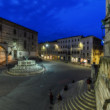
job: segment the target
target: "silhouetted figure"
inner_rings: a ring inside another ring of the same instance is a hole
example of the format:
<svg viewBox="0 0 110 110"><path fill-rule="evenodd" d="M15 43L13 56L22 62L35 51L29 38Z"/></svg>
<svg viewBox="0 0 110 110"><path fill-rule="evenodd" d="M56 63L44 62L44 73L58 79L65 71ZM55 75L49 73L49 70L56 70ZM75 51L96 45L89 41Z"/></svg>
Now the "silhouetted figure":
<svg viewBox="0 0 110 110"><path fill-rule="evenodd" d="M67 91L68 90L68 86L66 84L64 87L64 91Z"/></svg>
<svg viewBox="0 0 110 110"><path fill-rule="evenodd" d="M57 101L61 101L62 99L62 97L59 92L57 99L59 100Z"/></svg>
<svg viewBox="0 0 110 110"><path fill-rule="evenodd" d="M72 83L76 82L74 81L73 79Z"/></svg>
<svg viewBox="0 0 110 110"><path fill-rule="evenodd" d="M90 76L87 80L87 87L90 92L91 87L91 83L92 83Z"/></svg>
<svg viewBox="0 0 110 110"><path fill-rule="evenodd" d="M6 65L8 72L10 68L8 64L6 64Z"/></svg>
<svg viewBox="0 0 110 110"><path fill-rule="evenodd" d="M50 88L49 96L50 100L50 104L53 104L53 94Z"/></svg>

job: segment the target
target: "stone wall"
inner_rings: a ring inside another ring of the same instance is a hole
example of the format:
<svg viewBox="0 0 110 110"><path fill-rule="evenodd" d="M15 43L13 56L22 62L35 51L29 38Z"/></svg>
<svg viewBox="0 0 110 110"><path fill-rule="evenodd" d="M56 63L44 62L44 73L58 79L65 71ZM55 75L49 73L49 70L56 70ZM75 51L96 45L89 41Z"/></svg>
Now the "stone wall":
<svg viewBox="0 0 110 110"><path fill-rule="evenodd" d="M100 65L98 73L97 79L95 83L95 87L96 97L96 102L97 110L110 110L110 57L102 57L100 61Z"/></svg>
<svg viewBox="0 0 110 110"><path fill-rule="evenodd" d="M26 28L22 26L9 21L4 19L0 18L0 42L6 42L8 45L8 54L9 52L13 59L14 59L22 57L30 53L35 53L35 52L37 53L32 55L38 56L38 32L36 32L30 29Z"/></svg>

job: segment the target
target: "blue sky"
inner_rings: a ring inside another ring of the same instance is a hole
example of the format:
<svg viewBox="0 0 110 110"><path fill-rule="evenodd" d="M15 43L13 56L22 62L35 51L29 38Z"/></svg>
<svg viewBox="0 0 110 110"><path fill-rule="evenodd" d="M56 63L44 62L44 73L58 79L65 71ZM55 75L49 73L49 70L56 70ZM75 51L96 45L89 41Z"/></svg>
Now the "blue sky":
<svg viewBox="0 0 110 110"><path fill-rule="evenodd" d="M39 42L50 41L55 40L61 38L73 36L82 35L86 36L91 35L93 35L99 38L102 38L101 24L101 20L104 19L105 15L105 0L0 0L0 16L11 21L29 28L34 30L38 31Z"/></svg>

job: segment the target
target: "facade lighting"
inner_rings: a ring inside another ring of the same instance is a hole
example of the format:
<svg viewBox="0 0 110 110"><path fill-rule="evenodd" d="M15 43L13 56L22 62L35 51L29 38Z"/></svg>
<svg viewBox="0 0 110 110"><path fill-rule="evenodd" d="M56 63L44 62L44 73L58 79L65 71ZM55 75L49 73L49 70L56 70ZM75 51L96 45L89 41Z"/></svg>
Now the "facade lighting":
<svg viewBox="0 0 110 110"><path fill-rule="evenodd" d="M59 47L56 43L55 45L55 49L59 49Z"/></svg>
<svg viewBox="0 0 110 110"><path fill-rule="evenodd" d="M79 44L79 48L83 49L83 43L81 41Z"/></svg>
<svg viewBox="0 0 110 110"><path fill-rule="evenodd" d="M45 46L42 46L42 49L45 50Z"/></svg>

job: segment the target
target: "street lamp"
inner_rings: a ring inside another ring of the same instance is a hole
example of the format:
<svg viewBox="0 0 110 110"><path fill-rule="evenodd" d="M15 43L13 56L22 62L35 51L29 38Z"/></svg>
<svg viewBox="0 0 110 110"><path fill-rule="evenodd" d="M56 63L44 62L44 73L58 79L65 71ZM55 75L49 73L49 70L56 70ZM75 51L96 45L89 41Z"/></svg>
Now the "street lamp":
<svg viewBox="0 0 110 110"><path fill-rule="evenodd" d="M46 54L47 54L47 50L49 46L49 44L45 44L46 48ZM47 59L47 55L46 56Z"/></svg>
<svg viewBox="0 0 110 110"><path fill-rule="evenodd" d="M58 44L53 45L55 46L55 52L57 55L56 56L58 61L58 54L59 48Z"/></svg>
<svg viewBox="0 0 110 110"><path fill-rule="evenodd" d="M49 46L49 44L44 45L48 48Z"/></svg>

